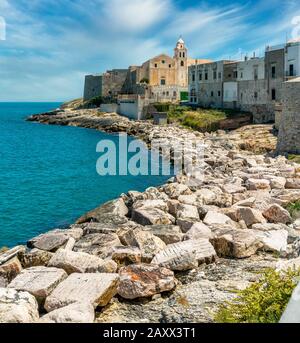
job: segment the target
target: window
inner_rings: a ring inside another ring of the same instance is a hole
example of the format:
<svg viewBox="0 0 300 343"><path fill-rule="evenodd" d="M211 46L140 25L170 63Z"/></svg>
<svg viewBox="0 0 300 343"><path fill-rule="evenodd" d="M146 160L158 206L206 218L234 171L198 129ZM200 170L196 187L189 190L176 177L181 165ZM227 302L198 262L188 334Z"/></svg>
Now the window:
<svg viewBox="0 0 300 343"><path fill-rule="evenodd" d="M218 91L218 95L220 98L221 94L221 91Z"/></svg>
<svg viewBox="0 0 300 343"><path fill-rule="evenodd" d="M237 78L238 76L238 72L236 71L234 71L234 78Z"/></svg>
<svg viewBox="0 0 300 343"><path fill-rule="evenodd" d="M167 90L166 95L169 96L169 91L168 92Z"/></svg>
<svg viewBox="0 0 300 343"><path fill-rule="evenodd" d="M205 80L208 80L208 73L206 71L205 76Z"/></svg>
<svg viewBox="0 0 300 343"><path fill-rule="evenodd" d="M158 66L156 62L155 64L155 68L159 67Z"/></svg>
<svg viewBox="0 0 300 343"><path fill-rule="evenodd" d="M241 100L243 100L243 93L241 93Z"/></svg>
<svg viewBox="0 0 300 343"><path fill-rule="evenodd" d="M181 51L179 54L180 59L182 56Z"/></svg>
<svg viewBox="0 0 300 343"><path fill-rule="evenodd" d="M258 78L258 70L256 66L254 69L254 80L257 80Z"/></svg>
<svg viewBox="0 0 300 343"><path fill-rule="evenodd" d="M200 73L199 76L199 81L202 81L202 73Z"/></svg>
<svg viewBox="0 0 300 343"><path fill-rule="evenodd" d="M218 77L220 80L222 78L222 74L223 73L219 72Z"/></svg>
<svg viewBox="0 0 300 343"><path fill-rule="evenodd" d="M165 60L162 60L162 64L165 64Z"/></svg>
<svg viewBox="0 0 300 343"><path fill-rule="evenodd" d="M177 92L175 90L173 93L174 98L175 97L177 97Z"/></svg>
<svg viewBox="0 0 300 343"><path fill-rule="evenodd" d="M289 76L294 76L294 66L292 63L289 67Z"/></svg>
<svg viewBox="0 0 300 343"><path fill-rule="evenodd" d="M231 78L232 76L232 74L228 74L228 78Z"/></svg>
<svg viewBox="0 0 300 343"><path fill-rule="evenodd" d="M192 77L192 82L195 82L195 74L193 72Z"/></svg>
<svg viewBox="0 0 300 343"><path fill-rule="evenodd" d="M241 72L240 77L242 80L243 78L243 72Z"/></svg>
<svg viewBox="0 0 300 343"><path fill-rule="evenodd" d="M160 84L162 85L166 85L166 81L165 78L162 78Z"/></svg>
<svg viewBox="0 0 300 343"><path fill-rule="evenodd" d="M258 93L256 92L254 92L254 98L257 99L258 97Z"/></svg>
<svg viewBox="0 0 300 343"><path fill-rule="evenodd" d="M184 64L184 61L181 61L181 65L183 68Z"/></svg>
<svg viewBox="0 0 300 343"><path fill-rule="evenodd" d="M212 90L211 92L211 97L215 96L214 95L214 92Z"/></svg>
<svg viewBox="0 0 300 343"><path fill-rule="evenodd" d="M276 89L272 89L272 100L276 100Z"/></svg>
<svg viewBox="0 0 300 343"><path fill-rule="evenodd" d="M276 77L276 66L272 66L271 71L272 78L275 79Z"/></svg>
<svg viewBox="0 0 300 343"><path fill-rule="evenodd" d="M213 73L213 79L216 80L217 78L217 72L215 70Z"/></svg>
<svg viewBox="0 0 300 343"><path fill-rule="evenodd" d="M173 65L169 64L169 68L173 67L171 66Z"/></svg>
<svg viewBox="0 0 300 343"><path fill-rule="evenodd" d="M184 59L185 57L185 53L184 51L182 55L183 57Z"/></svg>

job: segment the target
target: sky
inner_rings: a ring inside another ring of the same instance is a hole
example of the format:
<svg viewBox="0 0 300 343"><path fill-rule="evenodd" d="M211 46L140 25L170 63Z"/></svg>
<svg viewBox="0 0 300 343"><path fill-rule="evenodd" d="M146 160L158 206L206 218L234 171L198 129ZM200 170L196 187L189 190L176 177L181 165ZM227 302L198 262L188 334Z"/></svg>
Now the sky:
<svg viewBox="0 0 300 343"><path fill-rule="evenodd" d="M247 53L250 57L254 52L262 57L266 46L284 43L287 38L300 34L300 0L245 0L230 1L226 0L216 1L184 0L0 0L0 101L65 101L83 96L84 76L88 74L101 73L108 69L117 68L126 68L130 65L138 65L162 52L173 56L173 50L179 37L183 37L189 50L190 57L218 60L226 58L239 59Z"/></svg>

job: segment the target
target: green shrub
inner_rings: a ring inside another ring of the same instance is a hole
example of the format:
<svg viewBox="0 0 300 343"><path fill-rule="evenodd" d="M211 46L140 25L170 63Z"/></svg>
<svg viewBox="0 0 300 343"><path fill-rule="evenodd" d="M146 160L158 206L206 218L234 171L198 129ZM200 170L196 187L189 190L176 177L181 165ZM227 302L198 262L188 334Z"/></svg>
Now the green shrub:
<svg viewBox="0 0 300 343"><path fill-rule="evenodd" d="M300 218L300 200L296 201L295 203L291 203L286 206L286 208L294 219Z"/></svg>
<svg viewBox="0 0 300 343"><path fill-rule="evenodd" d="M296 163L300 163L300 155L289 154L288 157L289 160Z"/></svg>
<svg viewBox="0 0 300 343"><path fill-rule="evenodd" d="M157 104L153 104L153 105L156 110L156 111L161 112L169 112L170 108L171 105L168 103L155 103Z"/></svg>
<svg viewBox="0 0 300 343"><path fill-rule="evenodd" d="M215 321L221 323L278 323L290 299L294 289L299 281L300 270L295 271L289 270L286 272L277 272L272 269L263 272L261 279L253 284L245 290L237 292L237 296L236 298L221 305L215 316Z"/></svg>

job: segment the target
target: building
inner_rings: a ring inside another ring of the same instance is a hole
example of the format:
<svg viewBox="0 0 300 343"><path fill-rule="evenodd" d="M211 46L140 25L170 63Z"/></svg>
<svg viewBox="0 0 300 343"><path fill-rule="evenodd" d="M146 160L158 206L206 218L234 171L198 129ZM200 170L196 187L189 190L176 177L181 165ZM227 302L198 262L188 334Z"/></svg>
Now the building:
<svg viewBox="0 0 300 343"><path fill-rule="evenodd" d="M181 37L177 42L174 51L174 56L172 57L165 54L161 54L144 62L141 66L133 66L129 67L125 83L122 92L126 94L137 94L144 95L156 101L175 101L184 100L184 98L188 93L188 67L195 64L197 60L189 58L188 54L188 50L183 39ZM207 60L199 60L202 62L209 61Z"/></svg>
<svg viewBox="0 0 300 343"><path fill-rule="evenodd" d="M276 109L283 100L282 88L285 81L290 80L300 75L300 39L296 39L288 42L282 45L272 47L268 46L265 52L265 56L261 58L254 56L249 59L247 58L243 61L221 61L189 66L189 104L205 107L237 109L253 113L253 119L255 123L263 123L274 122Z"/></svg>
<svg viewBox="0 0 300 343"><path fill-rule="evenodd" d="M198 105L203 107L222 108L223 106L223 95L224 73L224 67L227 63L231 63L231 61L203 62L200 60L194 65L190 66L189 71L189 99L190 103L194 105Z"/></svg>
<svg viewBox="0 0 300 343"><path fill-rule="evenodd" d="M84 101L89 100L95 97L101 96L102 97L115 97L120 93L122 89L127 76L127 69L115 69L107 71L101 75L88 75L85 77L84 96Z"/></svg>
<svg viewBox="0 0 300 343"><path fill-rule="evenodd" d="M282 105L282 111L281 118L279 124L279 129L277 151L279 153L287 153L300 154L300 96L299 98L300 90L300 77L289 80L282 85L282 94L283 98Z"/></svg>

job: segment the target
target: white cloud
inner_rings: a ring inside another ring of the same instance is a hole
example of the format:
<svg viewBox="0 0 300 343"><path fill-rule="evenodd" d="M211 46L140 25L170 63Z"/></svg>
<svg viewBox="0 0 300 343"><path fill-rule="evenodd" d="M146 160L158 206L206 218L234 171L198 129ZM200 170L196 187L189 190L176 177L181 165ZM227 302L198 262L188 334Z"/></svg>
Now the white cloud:
<svg viewBox="0 0 300 343"><path fill-rule="evenodd" d="M129 0L113 0L107 1L103 1L103 7L104 20L107 25L109 25L106 29L126 32L129 31L137 33L149 28L153 25L159 22L167 16L171 8L171 2L168 0Z"/></svg>
<svg viewBox="0 0 300 343"><path fill-rule="evenodd" d="M32 0L0 0L0 15L7 20L7 41L0 41L0 100L58 100L78 97L82 95L85 73L99 73L111 68L125 68L129 65L140 64L149 58L162 52L171 55L177 38L182 34L188 46L191 56L199 58L203 57L220 58L237 57L243 51L252 52L259 47L263 50L264 44L282 42L285 36L285 31L292 32L291 20L299 8L298 1L289 1L281 13L278 9L277 17L265 19L257 25L255 21L261 11L268 13L269 9L283 4L280 0L263 0L255 6L222 6L217 4L206 6L204 2L197 1L180 9L176 0Z"/></svg>

